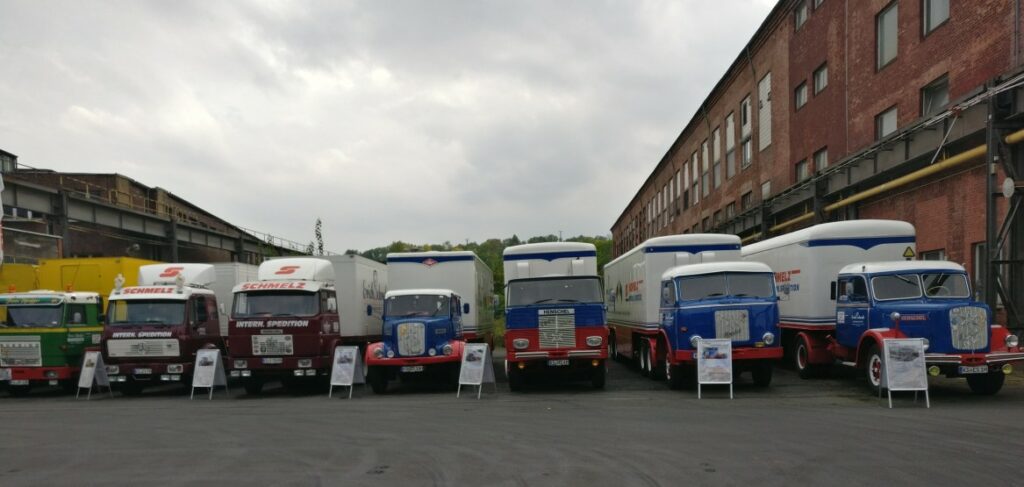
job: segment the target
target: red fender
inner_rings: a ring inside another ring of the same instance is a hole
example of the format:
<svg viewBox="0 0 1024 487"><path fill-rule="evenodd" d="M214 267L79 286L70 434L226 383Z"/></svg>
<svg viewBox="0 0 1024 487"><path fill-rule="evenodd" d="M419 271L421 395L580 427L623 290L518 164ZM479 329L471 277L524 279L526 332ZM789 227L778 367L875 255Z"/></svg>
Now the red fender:
<svg viewBox="0 0 1024 487"><path fill-rule="evenodd" d="M819 365L832 364L835 358L829 347L829 343L827 337L817 332L811 332L803 331L796 335L797 339L803 342L808 352L807 363L810 365Z"/></svg>
<svg viewBox="0 0 1024 487"><path fill-rule="evenodd" d="M876 329L869 329L862 335L858 343L855 362L857 367L862 367L861 359L862 355L867 352L871 345L878 345L880 348L884 339L903 338L906 336L897 330L889 328L880 330Z"/></svg>
<svg viewBox="0 0 1024 487"><path fill-rule="evenodd" d="M1018 352L1022 349L1020 346L1011 348L1006 346L1006 338L1011 334L1008 329L1000 325L992 325L990 332L990 348L992 352Z"/></svg>
<svg viewBox="0 0 1024 487"><path fill-rule="evenodd" d="M382 342L375 342L368 345L365 352L364 357L364 364L368 364L374 359L373 352L377 349L381 348L383 344Z"/></svg>

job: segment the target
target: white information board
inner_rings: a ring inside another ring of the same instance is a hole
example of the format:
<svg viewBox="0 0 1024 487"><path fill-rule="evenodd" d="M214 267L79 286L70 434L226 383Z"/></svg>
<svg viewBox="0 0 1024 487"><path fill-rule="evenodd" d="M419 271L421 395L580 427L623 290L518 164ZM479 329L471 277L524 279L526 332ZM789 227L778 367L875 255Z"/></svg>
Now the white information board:
<svg viewBox="0 0 1024 487"><path fill-rule="evenodd" d="M332 363L332 368L329 392L329 398L332 397L334 387L349 387L349 398L351 398L354 384L365 384L365 377L362 356L357 346L339 346L335 348Z"/></svg>
<svg viewBox="0 0 1024 487"><path fill-rule="evenodd" d="M883 339L882 385L888 392L889 407L892 408L892 391L915 391L915 400L917 391L925 391L926 407L930 408L930 400L928 392L928 382L925 358L924 339L918 338L910 338L906 339Z"/></svg>
<svg viewBox="0 0 1024 487"><path fill-rule="evenodd" d="M702 339L698 341L697 360L698 390L698 398L701 399L701 385L706 384L729 384L730 398L733 399L733 383L732 342L728 339Z"/></svg>
<svg viewBox="0 0 1024 487"><path fill-rule="evenodd" d="M477 398L480 398L484 382L495 384L495 392L496 388L495 377L492 360L487 344L483 343L467 343L464 346L459 377L459 384L457 393L457 397L460 397L462 385L473 385L478 386L478 393Z"/></svg>
<svg viewBox="0 0 1024 487"><path fill-rule="evenodd" d="M94 385L100 387L106 387L111 394L110 386L102 356L99 351L89 351L84 354L76 395L78 399L81 389L88 389L87 396L87 400L91 398L91 391Z"/></svg>
<svg viewBox="0 0 1024 487"><path fill-rule="evenodd" d="M225 387L225 391L228 392L226 376L219 349L201 349L197 351L192 384L192 390L190 395L190 399L194 399L194 391L196 387L209 388L209 395L208 399L212 399L213 391L216 386L221 386Z"/></svg>

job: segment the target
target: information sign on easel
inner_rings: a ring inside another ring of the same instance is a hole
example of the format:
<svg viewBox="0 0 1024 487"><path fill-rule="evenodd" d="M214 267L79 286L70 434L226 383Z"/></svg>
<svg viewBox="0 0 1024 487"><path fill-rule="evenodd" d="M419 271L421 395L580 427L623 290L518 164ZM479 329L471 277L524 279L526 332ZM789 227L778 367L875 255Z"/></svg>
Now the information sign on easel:
<svg viewBox="0 0 1024 487"><path fill-rule="evenodd" d="M351 400L354 384L365 384L365 379L362 356L359 352L359 348L355 346L339 346L335 348L333 357L329 393L329 398L333 396L333 387L349 387L349 398Z"/></svg>
<svg viewBox="0 0 1024 487"><path fill-rule="evenodd" d="M483 343L468 343L464 346L459 378L457 397L461 396L461 387L464 385L474 385L478 387L477 399L481 397L482 389L484 383L491 383L495 385L495 393L497 389L492 360L487 344Z"/></svg>
<svg viewBox="0 0 1024 487"><path fill-rule="evenodd" d="M215 386L223 386L228 394L227 380L219 349L202 349L197 351L196 359L194 370L190 400L194 398L194 392L197 387L210 389L208 399L212 399Z"/></svg>
<svg viewBox="0 0 1024 487"><path fill-rule="evenodd" d="M926 401L926 407L930 409L930 402L925 358L924 339L918 338L909 338L905 339L883 339L882 387L887 389L889 408L892 408L892 391L915 391L915 402L918 392L923 390Z"/></svg>
<svg viewBox="0 0 1024 487"><path fill-rule="evenodd" d="M731 340L727 339L700 339L698 343L697 363L698 387L698 400L702 397L701 385L706 384L725 384L729 385L730 400L733 398L733 372Z"/></svg>
<svg viewBox="0 0 1024 487"><path fill-rule="evenodd" d="M94 386L99 387L106 387L112 397L112 392L107 375L105 366L103 362L101 353L98 351L87 351L84 356L77 388L76 393L76 400L79 396L81 389L88 389L87 396L87 400L91 398L91 391Z"/></svg>

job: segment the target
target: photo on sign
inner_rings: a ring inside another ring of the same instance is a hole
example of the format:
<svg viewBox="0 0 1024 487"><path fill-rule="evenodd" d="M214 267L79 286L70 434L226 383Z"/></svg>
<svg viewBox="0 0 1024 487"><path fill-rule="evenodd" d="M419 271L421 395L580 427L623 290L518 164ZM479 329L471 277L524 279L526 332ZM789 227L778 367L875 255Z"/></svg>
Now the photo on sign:
<svg viewBox="0 0 1024 487"><path fill-rule="evenodd" d="M338 355L336 363L339 364L347 364L352 363L354 359L352 355L348 354L343 352Z"/></svg>
<svg viewBox="0 0 1024 487"><path fill-rule="evenodd" d="M480 362L483 358L483 350L477 349L472 349L468 351L466 359L467 362Z"/></svg>
<svg viewBox="0 0 1024 487"><path fill-rule="evenodd" d="M900 362L915 362L920 356L919 352L914 346L900 345L895 345L891 347L890 357L894 360Z"/></svg>
<svg viewBox="0 0 1024 487"><path fill-rule="evenodd" d="M210 366L214 364L214 361L208 356L204 356L199 359L198 365L203 367Z"/></svg>
<svg viewBox="0 0 1024 487"><path fill-rule="evenodd" d="M727 353L719 349L719 347L709 347L704 347L702 358L706 359L724 359L728 357Z"/></svg>

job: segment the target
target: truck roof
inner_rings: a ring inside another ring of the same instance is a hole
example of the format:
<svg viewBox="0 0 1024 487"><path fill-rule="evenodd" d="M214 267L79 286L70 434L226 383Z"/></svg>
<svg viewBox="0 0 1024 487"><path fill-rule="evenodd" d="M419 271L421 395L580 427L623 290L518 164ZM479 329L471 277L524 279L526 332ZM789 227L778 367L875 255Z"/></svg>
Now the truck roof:
<svg viewBox="0 0 1024 487"><path fill-rule="evenodd" d="M744 246L742 252L744 256L793 244L800 244L805 245L845 243L850 245L861 246L865 244L864 240L891 237L895 238L916 237L915 229L912 224L896 220L864 219L825 223L792 232L759 242Z"/></svg>
<svg viewBox="0 0 1024 487"><path fill-rule="evenodd" d="M671 268L664 272L662 276L662 280L673 279L679 277L702 275L727 272L742 273L772 273L771 268L765 264L757 262L750 262L736 261L734 262L716 262L684 265Z"/></svg>
<svg viewBox="0 0 1024 487"><path fill-rule="evenodd" d="M697 253L705 251L724 250L741 250L741 240L738 236L729 234L693 233L656 237L646 240L629 251L604 265L606 267L628 256L640 251L647 253L668 252L674 252Z"/></svg>
<svg viewBox="0 0 1024 487"><path fill-rule="evenodd" d="M111 301L134 300L175 300L182 301L187 300L192 294L199 294L215 296L214 292L208 289L183 286L180 293L176 286L131 286L122 288L119 292L116 288L107 299Z"/></svg>
<svg viewBox="0 0 1024 487"><path fill-rule="evenodd" d="M286 258L272 259L261 263L258 269L258 280L263 281L311 281L335 283L335 276L334 267L331 261L323 258L305 257Z"/></svg>
<svg viewBox="0 0 1024 487"><path fill-rule="evenodd" d="M566 255L563 257L584 256L596 256L596 248L593 244L578 242L545 242L541 243L525 244L504 248L503 255L504 260L514 260L517 258L548 258L544 256L554 254L577 254L575 255ZM558 255L551 255L554 257L562 257Z"/></svg>
<svg viewBox="0 0 1024 487"><path fill-rule="evenodd" d="M403 290L396 290L388 291L385 296L385 299L398 296L415 295L434 295L450 297L453 295L459 296L451 290L447 289L405 289Z"/></svg>
<svg viewBox="0 0 1024 487"><path fill-rule="evenodd" d="M431 258L439 262L450 261L472 260L479 258L473 251L421 251L419 252L393 252L386 255L387 262L420 262L426 259Z"/></svg>
<svg viewBox="0 0 1024 487"><path fill-rule="evenodd" d="M16 300L23 300L27 301L36 300L43 298L56 298L62 301L67 301L85 303L98 303L100 298L98 293L92 292L64 292L49 290L35 290L27 292L0 294L0 305L7 305L9 301Z"/></svg>
<svg viewBox="0 0 1024 487"><path fill-rule="evenodd" d="M869 274L895 272L917 272L932 271L965 272L964 266L948 261L891 261L889 262L857 263L845 266L840 270L840 274Z"/></svg>

